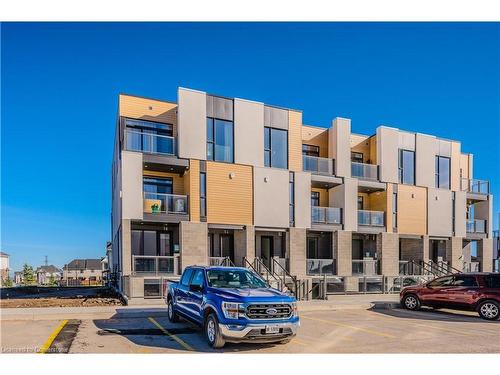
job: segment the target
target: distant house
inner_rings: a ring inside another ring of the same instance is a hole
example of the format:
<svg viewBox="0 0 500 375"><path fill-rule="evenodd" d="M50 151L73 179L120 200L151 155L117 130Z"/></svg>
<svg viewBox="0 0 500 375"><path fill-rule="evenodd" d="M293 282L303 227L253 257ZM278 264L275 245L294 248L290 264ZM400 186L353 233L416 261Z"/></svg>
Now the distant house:
<svg viewBox="0 0 500 375"><path fill-rule="evenodd" d="M103 273L103 264L100 259L74 259L63 267L62 284L65 285L97 285L102 283Z"/></svg>
<svg viewBox="0 0 500 375"><path fill-rule="evenodd" d="M53 265L45 265L38 267L36 270L36 276L37 282L39 285L48 284L51 277L53 277L58 283L62 276L62 270Z"/></svg>
<svg viewBox="0 0 500 375"><path fill-rule="evenodd" d="M23 281L23 272L19 271L15 271L17 272L14 272L14 284L19 285L21 285Z"/></svg>
<svg viewBox="0 0 500 375"><path fill-rule="evenodd" d="M0 251L0 285L1 287L7 278L8 278L10 269L9 260L9 255L6 253Z"/></svg>

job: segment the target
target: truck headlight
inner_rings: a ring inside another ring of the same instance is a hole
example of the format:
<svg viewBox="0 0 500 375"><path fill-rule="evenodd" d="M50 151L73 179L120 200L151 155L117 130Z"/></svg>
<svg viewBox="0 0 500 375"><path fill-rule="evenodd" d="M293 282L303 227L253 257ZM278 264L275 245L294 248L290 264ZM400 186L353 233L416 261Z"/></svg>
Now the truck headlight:
<svg viewBox="0 0 500 375"><path fill-rule="evenodd" d="M228 302L222 302L222 310L225 317L229 319L238 319L240 311L240 306L242 305L238 303Z"/></svg>
<svg viewBox="0 0 500 375"><path fill-rule="evenodd" d="M291 304L292 312L292 316L294 316L294 317L298 316L297 304L298 303L294 302Z"/></svg>

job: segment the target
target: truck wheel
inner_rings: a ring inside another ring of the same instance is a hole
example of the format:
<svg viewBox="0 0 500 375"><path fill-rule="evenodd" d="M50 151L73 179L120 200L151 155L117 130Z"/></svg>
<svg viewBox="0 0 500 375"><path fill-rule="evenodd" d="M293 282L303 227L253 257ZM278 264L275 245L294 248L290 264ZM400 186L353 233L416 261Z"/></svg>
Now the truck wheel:
<svg viewBox="0 0 500 375"><path fill-rule="evenodd" d="M167 309L168 317L169 321L173 323L177 323L179 320L179 318L175 310L172 298L170 298L167 303Z"/></svg>
<svg viewBox="0 0 500 375"><path fill-rule="evenodd" d="M416 295L412 294L409 294L405 296L403 300L403 305L406 309L411 310L417 310L420 308L421 304L419 299Z"/></svg>
<svg viewBox="0 0 500 375"><path fill-rule="evenodd" d="M496 302L492 300L487 300L482 302L481 302L479 306L478 307L478 312L481 318L488 320L496 320L499 318L500 314L500 305Z"/></svg>
<svg viewBox="0 0 500 375"><path fill-rule="evenodd" d="M208 317L205 322L205 333L207 340L209 344L212 348L221 348L226 344L220 332L217 318L215 314L211 313Z"/></svg>

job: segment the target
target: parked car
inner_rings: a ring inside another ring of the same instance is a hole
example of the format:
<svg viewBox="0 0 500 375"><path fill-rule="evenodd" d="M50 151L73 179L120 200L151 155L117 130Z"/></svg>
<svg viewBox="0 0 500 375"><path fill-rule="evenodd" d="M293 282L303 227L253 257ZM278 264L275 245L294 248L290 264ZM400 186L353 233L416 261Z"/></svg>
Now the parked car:
<svg viewBox="0 0 500 375"><path fill-rule="evenodd" d="M295 298L268 286L265 281L256 274L245 268L235 267L212 267L192 266L185 269L179 282L169 282L167 286L166 301L168 312L168 317L171 322L177 322L179 317L185 318L203 327L206 338L210 346L217 348L223 347L226 342L273 342L286 343L294 337L300 324L297 310L297 306Z"/></svg>
<svg viewBox="0 0 500 375"><path fill-rule="evenodd" d="M500 313L500 274L496 273L459 273L437 278L425 284L416 286L411 286L403 289L400 293L400 298L402 306L410 310L416 310L423 306L427 306L435 308L445 308L477 311L481 318L489 320L495 320L499 319Z"/></svg>

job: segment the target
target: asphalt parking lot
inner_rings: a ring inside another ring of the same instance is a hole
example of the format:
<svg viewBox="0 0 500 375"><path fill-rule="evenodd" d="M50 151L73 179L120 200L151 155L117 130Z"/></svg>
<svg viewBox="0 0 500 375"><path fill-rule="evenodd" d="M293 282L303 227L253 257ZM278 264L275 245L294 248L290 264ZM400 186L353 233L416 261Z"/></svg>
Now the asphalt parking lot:
<svg viewBox="0 0 500 375"><path fill-rule="evenodd" d="M269 353L500 353L500 322L490 322L482 320L473 313L456 312L449 310L425 310L414 312L401 309L354 309L311 311L301 311L301 326L297 336L289 344L227 344L222 350L213 350L207 345L200 329L187 322L171 324L161 309L152 310L130 309L126 315L119 314L105 319L63 319L18 321L14 320L1 321L1 345L3 353L20 353L44 351L48 353L176 353L208 352Z"/></svg>

